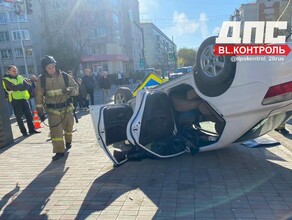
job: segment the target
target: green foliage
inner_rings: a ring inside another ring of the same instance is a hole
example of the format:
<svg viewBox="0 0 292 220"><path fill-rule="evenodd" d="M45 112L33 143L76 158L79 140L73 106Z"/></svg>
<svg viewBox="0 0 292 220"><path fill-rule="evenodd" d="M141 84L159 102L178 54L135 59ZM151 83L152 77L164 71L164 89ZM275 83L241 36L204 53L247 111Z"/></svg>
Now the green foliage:
<svg viewBox="0 0 292 220"><path fill-rule="evenodd" d="M178 58L178 64L180 67L185 66L193 66L195 64L196 60L196 54L197 52L193 49L183 48L179 50L177 54Z"/></svg>

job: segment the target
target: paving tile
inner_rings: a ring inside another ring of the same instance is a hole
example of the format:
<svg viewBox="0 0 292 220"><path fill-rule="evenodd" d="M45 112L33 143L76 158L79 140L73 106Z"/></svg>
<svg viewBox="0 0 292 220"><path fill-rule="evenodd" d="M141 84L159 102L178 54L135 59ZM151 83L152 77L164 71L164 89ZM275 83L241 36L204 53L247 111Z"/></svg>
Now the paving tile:
<svg viewBox="0 0 292 220"><path fill-rule="evenodd" d="M42 128L42 132L38 137L32 136L7 149L0 149L0 219L23 219L27 220L58 219L68 220L73 219L142 219L201 219L254 219L261 220L284 219L292 214L292 179L291 175L292 161L280 147L253 149L248 149L242 146L238 146L211 152L203 152L193 156L186 154L176 158L161 160L144 160L137 162L129 162L115 169L96 142L91 122L90 115L83 115L76 126L77 131L73 133L73 147L65 158L55 163L51 163L52 149L51 143L46 141L49 128ZM18 129L14 124L13 131L18 134ZM31 154L27 153L29 147ZM281 165L284 160L286 165Z"/></svg>

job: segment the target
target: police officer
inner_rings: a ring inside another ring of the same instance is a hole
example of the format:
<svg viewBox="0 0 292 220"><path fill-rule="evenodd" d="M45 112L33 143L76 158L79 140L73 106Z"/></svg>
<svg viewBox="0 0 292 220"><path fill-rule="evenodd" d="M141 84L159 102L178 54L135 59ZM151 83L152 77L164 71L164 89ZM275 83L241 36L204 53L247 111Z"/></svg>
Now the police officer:
<svg viewBox="0 0 292 220"><path fill-rule="evenodd" d="M74 96L78 95L78 86L71 76L64 72L56 68L56 63L55 59L51 56L44 56L41 61L41 65L43 70L43 75L39 76L37 81L35 101L36 101L36 108L40 117L41 121L45 121L44 106L45 103L45 110L48 116L48 120L52 142L53 148L53 153L56 153L52 158L53 161L57 160L64 156L65 147L69 150L71 148L72 138L72 133L74 121L73 114L73 105L70 96ZM65 142L65 146L64 145L63 132L64 130Z"/></svg>
<svg viewBox="0 0 292 220"><path fill-rule="evenodd" d="M41 132L34 130L33 120L31 112L28 101L27 101L30 97L28 90L30 86L29 81L20 75L18 75L18 71L16 66L12 65L11 64L8 68L8 74L4 75L3 82L3 86L6 91L7 91L8 95L8 99L11 103L13 107L14 113L16 117L17 123L21 132L23 136L28 136L28 134L23 122L22 115L24 114L26 118L27 124L29 130L29 134L33 134Z"/></svg>

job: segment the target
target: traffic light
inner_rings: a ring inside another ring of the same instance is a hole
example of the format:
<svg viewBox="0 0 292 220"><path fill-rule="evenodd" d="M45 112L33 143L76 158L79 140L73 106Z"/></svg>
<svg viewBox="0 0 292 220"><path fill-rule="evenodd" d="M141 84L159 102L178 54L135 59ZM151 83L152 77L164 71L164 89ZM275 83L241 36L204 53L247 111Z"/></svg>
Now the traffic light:
<svg viewBox="0 0 292 220"><path fill-rule="evenodd" d="M31 4L32 0L25 0L26 2L26 11L28 15L32 14L33 13L32 6L32 2Z"/></svg>
<svg viewBox="0 0 292 220"><path fill-rule="evenodd" d="M144 58L140 58L140 66L143 67L144 65Z"/></svg>

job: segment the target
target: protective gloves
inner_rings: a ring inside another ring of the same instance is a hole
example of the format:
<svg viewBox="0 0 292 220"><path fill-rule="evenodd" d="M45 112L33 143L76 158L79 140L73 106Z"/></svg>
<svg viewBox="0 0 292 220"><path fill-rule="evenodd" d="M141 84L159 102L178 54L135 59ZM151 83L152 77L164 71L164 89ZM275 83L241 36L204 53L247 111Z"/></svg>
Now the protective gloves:
<svg viewBox="0 0 292 220"><path fill-rule="evenodd" d="M46 115L44 113L43 108L38 108L36 109L38 114L41 121L41 122L45 121L46 117Z"/></svg>
<svg viewBox="0 0 292 220"><path fill-rule="evenodd" d="M70 94L70 90L67 88L63 88L62 91L63 94L68 95Z"/></svg>
<svg viewBox="0 0 292 220"><path fill-rule="evenodd" d="M70 87L62 89L62 93L67 96L71 96L72 94L73 89Z"/></svg>

